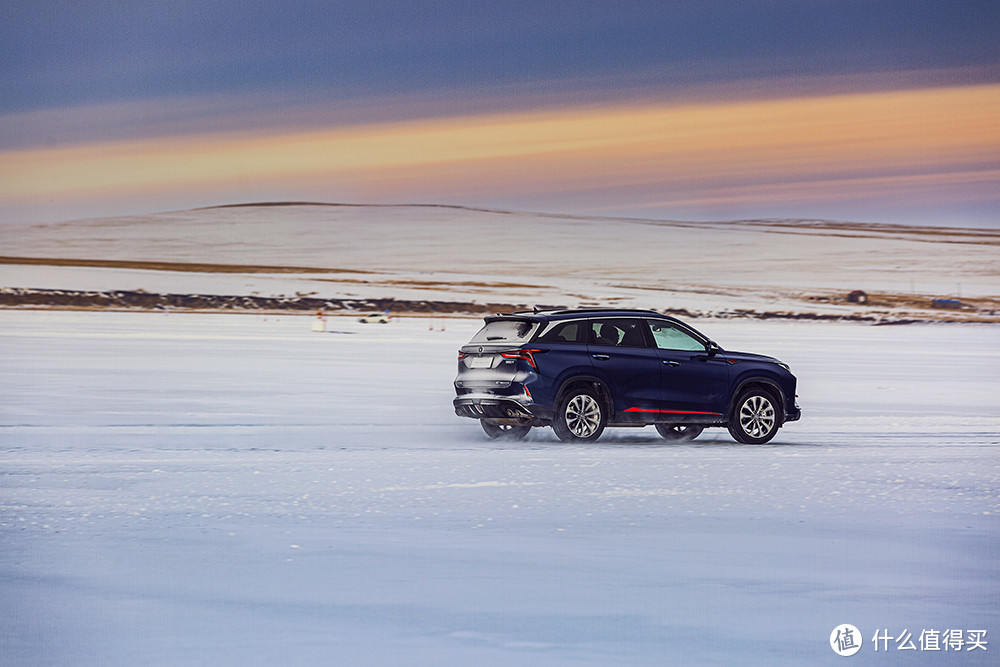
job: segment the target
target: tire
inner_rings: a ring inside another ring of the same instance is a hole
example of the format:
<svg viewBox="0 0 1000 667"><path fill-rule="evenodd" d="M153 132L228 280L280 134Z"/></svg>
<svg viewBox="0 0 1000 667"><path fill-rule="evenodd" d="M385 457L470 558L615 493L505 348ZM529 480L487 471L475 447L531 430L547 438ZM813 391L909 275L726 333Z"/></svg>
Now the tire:
<svg viewBox="0 0 1000 667"><path fill-rule="evenodd" d="M704 427L693 424L659 424L654 424L658 433L666 440L673 442L688 442L693 440L699 436L703 431Z"/></svg>
<svg viewBox="0 0 1000 667"><path fill-rule="evenodd" d="M607 423L607 409L601 397L593 389L582 387L569 391L559 404L555 418L552 423L553 430L559 439L565 442L592 442L598 439L602 433Z"/></svg>
<svg viewBox="0 0 1000 667"><path fill-rule="evenodd" d="M736 402L728 423L728 429L733 438L743 444L763 444L770 441L781 426L781 420L777 402L772 393L763 389L752 388L740 394Z"/></svg>
<svg viewBox="0 0 1000 667"><path fill-rule="evenodd" d="M481 419L480 422L483 430L489 439L494 440L499 440L518 441L524 439L533 427L526 425L494 424Z"/></svg>

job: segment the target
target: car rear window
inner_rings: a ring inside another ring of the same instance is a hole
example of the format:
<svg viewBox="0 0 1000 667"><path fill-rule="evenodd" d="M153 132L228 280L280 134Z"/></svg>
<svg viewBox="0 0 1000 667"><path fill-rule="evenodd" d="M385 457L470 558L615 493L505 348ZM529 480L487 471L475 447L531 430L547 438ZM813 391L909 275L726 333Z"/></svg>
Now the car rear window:
<svg viewBox="0 0 1000 667"><path fill-rule="evenodd" d="M471 339L469 343L524 343L530 340L538 326L538 322L523 320L498 320L489 322Z"/></svg>

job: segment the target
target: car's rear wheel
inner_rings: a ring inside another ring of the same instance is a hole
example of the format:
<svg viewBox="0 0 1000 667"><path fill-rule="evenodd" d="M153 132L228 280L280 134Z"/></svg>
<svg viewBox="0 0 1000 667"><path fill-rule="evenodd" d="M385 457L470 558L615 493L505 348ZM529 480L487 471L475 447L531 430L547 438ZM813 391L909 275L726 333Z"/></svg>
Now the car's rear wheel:
<svg viewBox="0 0 1000 667"><path fill-rule="evenodd" d="M763 389L753 388L741 393L735 404L735 409L729 419L728 429L733 438L744 444L764 444L773 438L781 424L776 400L770 392Z"/></svg>
<svg viewBox="0 0 1000 667"><path fill-rule="evenodd" d="M695 439L703 432L704 427L698 425L686 424L654 424L655 428L664 439L674 442L687 442Z"/></svg>
<svg viewBox="0 0 1000 667"><path fill-rule="evenodd" d="M607 422L607 412L605 405L596 391L587 387L570 390L559 404L556 416L552 423L553 430L560 440L568 442L580 441L589 442L597 440L603 432Z"/></svg>
<svg viewBox="0 0 1000 667"><path fill-rule="evenodd" d="M494 424L485 420L480 420L481 425L486 435L492 440L510 440L514 441L523 439L527 436L531 429L531 425Z"/></svg>

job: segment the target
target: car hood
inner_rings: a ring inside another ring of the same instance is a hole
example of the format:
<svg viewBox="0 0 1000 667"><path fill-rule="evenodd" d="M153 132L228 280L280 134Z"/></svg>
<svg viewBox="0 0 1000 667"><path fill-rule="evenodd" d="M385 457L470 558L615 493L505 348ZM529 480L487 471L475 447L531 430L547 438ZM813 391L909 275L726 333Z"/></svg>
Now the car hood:
<svg viewBox="0 0 1000 667"><path fill-rule="evenodd" d="M722 354L725 358L735 361L744 361L765 362L779 364L784 363L773 357L757 354L736 351L724 350L723 349Z"/></svg>

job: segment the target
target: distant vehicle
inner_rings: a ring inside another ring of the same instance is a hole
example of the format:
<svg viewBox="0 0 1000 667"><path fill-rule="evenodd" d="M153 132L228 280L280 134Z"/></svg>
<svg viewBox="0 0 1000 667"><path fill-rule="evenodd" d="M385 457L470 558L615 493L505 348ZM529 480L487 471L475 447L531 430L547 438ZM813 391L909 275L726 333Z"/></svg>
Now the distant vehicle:
<svg viewBox="0 0 1000 667"><path fill-rule="evenodd" d="M459 351L454 404L456 415L477 419L489 438L523 439L533 427L550 426L562 441L590 442L598 439L606 427L653 425L664 439L689 442L707 427L727 427L732 437L744 444L768 443L784 423L800 419L801 412L796 399L796 379L787 365L771 357L724 350L706 336L677 319L649 311L612 309L524 312L485 317L485 326Z"/></svg>
<svg viewBox="0 0 1000 667"><path fill-rule="evenodd" d="M391 317L386 313L370 313L370 314L360 317L358 321L362 323L389 323Z"/></svg>
<svg viewBox="0 0 1000 667"><path fill-rule="evenodd" d="M932 300L932 307L940 309L960 309L963 307L963 303L959 299L940 298Z"/></svg>

